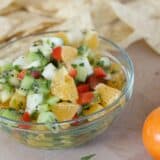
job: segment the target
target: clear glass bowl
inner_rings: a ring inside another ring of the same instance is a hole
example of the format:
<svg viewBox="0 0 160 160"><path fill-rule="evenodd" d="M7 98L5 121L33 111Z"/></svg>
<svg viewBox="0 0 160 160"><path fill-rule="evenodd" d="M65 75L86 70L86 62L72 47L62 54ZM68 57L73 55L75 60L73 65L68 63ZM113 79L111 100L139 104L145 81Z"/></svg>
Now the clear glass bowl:
<svg viewBox="0 0 160 160"><path fill-rule="evenodd" d="M110 58L117 62L121 64L124 70L126 77L126 83L121 95L114 103L100 111L88 116L75 120L58 123L50 124L53 128L53 130L46 128L48 127L44 124L18 122L7 119L3 117L0 117L0 123L1 129L7 132L21 143L34 147L38 148L51 149L59 149L73 147L80 145L92 139L96 136L100 134L110 126L110 125L124 107L129 100L132 94L133 87L134 81L134 70L132 62L125 50L119 47L111 41L104 38L100 36L100 46L102 50L104 55L110 56ZM10 61L19 55L24 54L33 41L45 36L53 36L54 32L48 32L46 33L38 34L25 37L6 44L0 47L0 60L2 64L4 60L5 61ZM24 127L30 126L30 129L23 129L18 126L26 126ZM88 122L87 119L90 118L96 118L92 121ZM71 125L77 122L78 121L80 125L76 126L77 125ZM60 126L60 131L57 126ZM70 125L72 126L68 128L69 124Z"/></svg>

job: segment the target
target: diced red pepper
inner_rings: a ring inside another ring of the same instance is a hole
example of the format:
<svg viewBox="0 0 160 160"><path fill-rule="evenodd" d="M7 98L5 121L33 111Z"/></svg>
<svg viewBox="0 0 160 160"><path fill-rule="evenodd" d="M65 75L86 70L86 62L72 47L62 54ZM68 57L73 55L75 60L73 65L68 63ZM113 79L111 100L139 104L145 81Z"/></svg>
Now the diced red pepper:
<svg viewBox="0 0 160 160"><path fill-rule="evenodd" d="M78 92L79 94L84 92L88 92L90 89L90 88L89 84L79 84L77 87Z"/></svg>
<svg viewBox="0 0 160 160"><path fill-rule="evenodd" d="M74 78L77 76L77 70L75 68L71 68L69 72L69 75Z"/></svg>
<svg viewBox="0 0 160 160"><path fill-rule="evenodd" d="M106 74L103 68L99 67L95 67L94 70L94 75L99 78L102 78L106 77Z"/></svg>
<svg viewBox="0 0 160 160"><path fill-rule="evenodd" d="M76 119L80 118L79 117L77 113L76 113L74 117L73 118L74 121L75 119L75 122L71 124L74 126L75 126L79 125L79 121L77 120L76 122Z"/></svg>
<svg viewBox="0 0 160 160"><path fill-rule="evenodd" d="M62 48L61 47L57 47L52 50L52 55L51 53L52 58L58 61L62 60L62 54L61 56Z"/></svg>
<svg viewBox="0 0 160 160"><path fill-rule="evenodd" d="M19 80L23 80L23 79L25 76L27 71L25 70L21 70L23 71L19 72L17 76Z"/></svg>
<svg viewBox="0 0 160 160"><path fill-rule="evenodd" d="M22 116L22 121L26 122L30 122L31 121L30 116L31 115L27 112L25 112Z"/></svg>
<svg viewBox="0 0 160 160"><path fill-rule="evenodd" d="M94 75L91 75L88 79L87 81L91 89L94 89L98 83L102 82L102 80Z"/></svg>
<svg viewBox="0 0 160 160"><path fill-rule="evenodd" d="M26 122L30 122L31 121L30 116L31 115L27 112L26 112L22 115L22 119L21 117L22 121ZM21 124L20 123L19 128L25 129L29 129L30 127L30 125L26 124Z"/></svg>
<svg viewBox="0 0 160 160"><path fill-rule="evenodd" d="M41 74L39 71L32 71L31 74L33 78L38 79L40 78Z"/></svg>
<svg viewBox="0 0 160 160"><path fill-rule="evenodd" d="M84 92L86 93L81 93L79 96L79 98L77 102L78 104L83 105L90 103L93 99L94 98L94 94L91 92Z"/></svg>

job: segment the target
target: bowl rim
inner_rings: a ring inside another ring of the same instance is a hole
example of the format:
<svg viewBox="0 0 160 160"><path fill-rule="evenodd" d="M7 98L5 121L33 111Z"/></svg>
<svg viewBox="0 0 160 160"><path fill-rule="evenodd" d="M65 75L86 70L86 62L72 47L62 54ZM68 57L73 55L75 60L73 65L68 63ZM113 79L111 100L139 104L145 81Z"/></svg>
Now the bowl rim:
<svg viewBox="0 0 160 160"><path fill-rule="evenodd" d="M125 49L121 47L111 40L103 37L104 36L99 35L99 38L105 42L109 43L111 45L116 49L119 51L123 58L124 59L128 62L130 68L129 71L129 76L127 80L127 82L123 90L122 91L121 95L112 103L106 107L103 108L103 109L89 115L81 117L76 119L59 122L57 122L47 123L47 124L51 124L52 126L61 125L72 124L78 121L79 122L83 121L89 118L93 117L98 114L103 112L109 110L119 102L133 86L134 80L134 66L132 61L128 53ZM1 49L3 49L8 46L25 39L31 37L38 36L42 35L55 33L62 32L68 32L68 30L54 30L56 31L51 31L36 33L25 36L23 36L17 39L13 40L10 41L6 43L1 45L0 48ZM0 116L0 123L3 122L11 124L13 123L15 124L24 125L35 126L44 125L46 126L46 123L27 122L12 120L2 116ZM16 128L26 130L32 130L30 129L25 129L17 127L14 128ZM85 33L84 31L81 32ZM96 121L96 118L95 120L92 121ZM75 125L74 127L76 127Z"/></svg>

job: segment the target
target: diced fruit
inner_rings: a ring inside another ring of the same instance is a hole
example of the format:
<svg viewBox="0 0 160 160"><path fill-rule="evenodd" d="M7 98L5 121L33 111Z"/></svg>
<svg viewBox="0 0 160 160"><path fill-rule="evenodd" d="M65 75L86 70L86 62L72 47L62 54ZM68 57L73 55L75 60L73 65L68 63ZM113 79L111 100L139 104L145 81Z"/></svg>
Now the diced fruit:
<svg viewBox="0 0 160 160"><path fill-rule="evenodd" d="M0 93L0 102L4 103L8 101L9 101L13 94L13 89L9 86L4 86L2 91Z"/></svg>
<svg viewBox="0 0 160 160"><path fill-rule="evenodd" d="M4 103L0 103L0 109L5 109L9 108L9 102L8 101Z"/></svg>
<svg viewBox="0 0 160 160"><path fill-rule="evenodd" d="M79 57L73 61L72 65L81 66L85 68L87 72L88 75L91 75L93 73L93 69L91 65L86 57Z"/></svg>
<svg viewBox="0 0 160 160"><path fill-rule="evenodd" d="M49 63L44 69L42 74L44 78L46 78L48 80L52 80L54 78L56 70L56 67L51 63Z"/></svg>
<svg viewBox="0 0 160 160"><path fill-rule="evenodd" d="M91 52L89 48L87 46L83 45L79 47L78 50L78 55L81 56L87 57L90 53Z"/></svg>
<svg viewBox="0 0 160 160"><path fill-rule="evenodd" d="M77 75L77 70L75 68L71 68L69 71L69 75L73 78L75 78Z"/></svg>
<svg viewBox="0 0 160 160"><path fill-rule="evenodd" d="M61 47L57 47L53 49L52 53L51 57L52 55L52 58L58 61L62 60L62 48Z"/></svg>
<svg viewBox="0 0 160 160"><path fill-rule="evenodd" d="M78 93L88 92L90 89L89 84L79 84L77 87Z"/></svg>
<svg viewBox="0 0 160 160"><path fill-rule="evenodd" d="M20 114L13 110L7 109L3 109L1 110L0 111L0 115L3 117L8 118L8 119L17 121L20 120Z"/></svg>
<svg viewBox="0 0 160 160"><path fill-rule="evenodd" d="M103 78L106 77L106 74L104 70L102 69L104 68L99 67L95 67L94 70L94 75L99 78Z"/></svg>
<svg viewBox="0 0 160 160"><path fill-rule="evenodd" d="M62 38L60 37L55 36L53 37L46 37L42 38L42 40L45 44L49 44L51 46L62 46L64 43Z"/></svg>
<svg viewBox="0 0 160 160"><path fill-rule="evenodd" d="M72 122L72 126L76 126L79 125L79 121L77 120L79 117L77 113L76 113L74 117L73 116L73 120L75 120L75 121L73 124Z"/></svg>
<svg viewBox="0 0 160 160"><path fill-rule="evenodd" d="M10 85L17 87L19 86L19 81L17 77L18 73L18 71L14 70L12 70L9 74L8 81Z"/></svg>
<svg viewBox="0 0 160 160"><path fill-rule="evenodd" d="M26 106L26 97L18 92L17 90L13 95L10 101L9 106L12 108L17 109L15 110L24 109Z"/></svg>
<svg viewBox="0 0 160 160"><path fill-rule="evenodd" d="M45 112L49 111L49 105L47 104L42 104L38 106L39 113L40 112Z"/></svg>
<svg viewBox="0 0 160 160"><path fill-rule="evenodd" d="M42 60L41 59L42 54L41 56L40 53L29 52L27 55L27 57L26 57L28 62L33 62L38 60Z"/></svg>
<svg viewBox="0 0 160 160"><path fill-rule="evenodd" d="M97 65L103 68L109 67L111 64L111 62L109 58L107 57L101 57L97 63Z"/></svg>
<svg viewBox="0 0 160 160"><path fill-rule="evenodd" d="M34 61L24 67L24 69L36 68L41 66L41 61L37 60L38 61Z"/></svg>
<svg viewBox="0 0 160 160"><path fill-rule="evenodd" d="M47 105L48 104L52 106L58 103L60 100L58 97L54 96L50 97L49 98L47 101Z"/></svg>
<svg viewBox="0 0 160 160"><path fill-rule="evenodd" d="M39 49L41 53L42 53L45 58L49 59L52 51L52 44L49 44L45 43L41 46L39 46Z"/></svg>
<svg viewBox="0 0 160 160"><path fill-rule="evenodd" d="M77 49L73 47L69 46L64 46L63 45L61 54L62 56L62 61L66 64L70 64L74 59L75 61L76 56L77 58L78 53Z"/></svg>
<svg viewBox="0 0 160 160"><path fill-rule="evenodd" d="M40 71L31 71L31 74L33 78L38 79L39 79L41 75Z"/></svg>
<svg viewBox="0 0 160 160"><path fill-rule="evenodd" d="M78 98L78 94L76 86L74 81L72 77L68 75L67 71L64 67L60 69L56 72L55 77L52 81L51 87L51 91L52 95L54 95L65 101L67 101L76 102L76 101Z"/></svg>
<svg viewBox="0 0 160 160"><path fill-rule="evenodd" d="M90 103L91 103L94 98L94 96L93 92L84 92L86 93L81 93L79 96L79 98L77 102L78 104L83 105Z"/></svg>
<svg viewBox="0 0 160 160"><path fill-rule="evenodd" d="M78 80L80 82L85 82L87 78L88 74L86 68L83 66L79 66L75 69L77 69L77 73L76 80Z"/></svg>
<svg viewBox="0 0 160 160"><path fill-rule="evenodd" d="M26 60L24 56L19 56L21 57L16 58L14 62L13 61L13 66L17 66L21 68L23 68L26 64Z"/></svg>
<svg viewBox="0 0 160 160"><path fill-rule="evenodd" d="M34 82L32 86L32 90L34 93L38 93L46 95L46 93L47 95L50 91L49 87L50 89L50 81L48 81L44 79L38 79L35 81Z"/></svg>
<svg viewBox="0 0 160 160"><path fill-rule="evenodd" d="M57 32L59 33L55 33L54 36L62 39L64 43L64 45L68 44L68 40L69 42L67 34L63 32Z"/></svg>
<svg viewBox="0 0 160 160"><path fill-rule="evenodd" d="M99 111L103 109L103 108L104 107L99 104L94 104L90 106L89 109L83 110L83 115L86 116L90 115ZM104 115L104 112L100 113L98 113L94 115L93 115L87 119L90 121L92 121L99 118L100 117Z"/></svg>
<svg viewBox="0 0 160 160"><path fill-rule="evenodd" d="M96 86L98 84L103 80L99 78L94 75L91 75L87 80L87 82L90 86L91 89L94 89Z"/></svg>
<svg viewBox="0 0 160 160"><path fill-rule="evenodd" d="M36 110L37 110L38 107L41 103L42 105L43 99L43 95L41 94L29 94L27 97L26 111L30 114L31 114Z"/></svg>
<svg viewBox="0 0 160 160"><path fill-rule="evenodd" d="M26 122L30 122L31 121L31 117L29 113L28 112L24 112L24 113L21 118L22 121ZM28 129L32 127L28 124L19 124L19 128L26 129Z"/></svg>
<svg viewBox="0 0 160 160"><path fill-rule="evenodd" d="M62 121L72 120L72 119L76 113L77 113L80 108L80 107L79 105L66 102L62 102L52 107L53 114L54 112L55 116L56 114L57 120L61 122Z"/></svg>
<svg viewBox="0 0 160 160"><path fill-rule="evenodd" d="M30 52L29 54L28 52L27 59L28 64L23 68L29 68L41 66L45 66L48 62L48 60L40 53L36 53Z"/></svg>
<svg viewBox="0 0 160 160"><path fill-rule="evenodd" d="M88 46L90 48L94 49L98 48L99 44L98 34L97 33L93 31L90 31L86 33L83 43L84 43L84 45Z"/></svg>
<svg viewBox="0 0 160 160"><path fill-rule="evenodd" d="M25 76L27 71L25 70L21 70L23 71L19 72L17 76L19 80L23 80L23 79Z"/></svg>
<svg viewBox="0 0 160 160"><path fill-rule="evenodd" d="M24 112L24 114L22 116L22 121L26 122L30 122L31 121L30 114L28 112Z"/></svg>
<svg viewBox="0 0 160 160"><path fill-rule="evenodd" d="M51 112L47 111L49 112L41 112L38 117L37 122L40 123L52 123L56 121L56 119L55 115Z"/></svg>
<svg viewBox="0 0 160 160"><path fill-rule="evenodd" d="M22 81L21 84L20 88L25 91L28 91L31 87L34 81L34 78L28 75L26 75Z"/></svg>
<svg viewBox="0 0 160 160"><path fill-rule="evenodd" d="M120 64L116 63L112 63L110 67L110 72L113 73L121 72L122 68Z"/></svg>
<svg viewBox="0 0 160 160"><path fill-rule="evenodd" d="M101 99L101 104L105 107L106 107L111 104L116 100L117 100L121 93L121 91L117 89L115 89L104 84L101 83L97 85L96 88L96 92L100 95Z"/></svg>

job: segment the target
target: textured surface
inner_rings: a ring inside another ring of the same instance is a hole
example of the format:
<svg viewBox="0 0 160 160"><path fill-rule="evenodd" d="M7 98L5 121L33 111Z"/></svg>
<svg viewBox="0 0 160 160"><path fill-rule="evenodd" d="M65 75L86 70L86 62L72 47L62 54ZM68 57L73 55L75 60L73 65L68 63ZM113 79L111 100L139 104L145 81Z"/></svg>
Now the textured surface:
<svg viewBox="0 0 160 160"><path fill-rule="evenodd" d="M135 83L134 94L127 108L124 109L117 120L115 120L113 125L106 131L101 135L92 141L78 148L65 150L51 151L45 151L29 148L19 144L2 132L0 132L0 149L1 153L0 156L0 160L49 160L80 160L80 157L92 153L96 153L96 157L95 160L151 160L151 159L143 147L141 140L141 130L143 122L147 114L156 106L160 105L160 101L159 97L160 93L160 84L159 86L160 78L160 57L157 55L142 42L138 42L138 43L131 46L128 50L134 62L135 66Z"/></svg>

